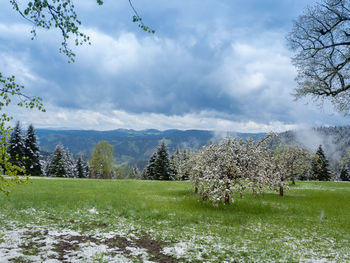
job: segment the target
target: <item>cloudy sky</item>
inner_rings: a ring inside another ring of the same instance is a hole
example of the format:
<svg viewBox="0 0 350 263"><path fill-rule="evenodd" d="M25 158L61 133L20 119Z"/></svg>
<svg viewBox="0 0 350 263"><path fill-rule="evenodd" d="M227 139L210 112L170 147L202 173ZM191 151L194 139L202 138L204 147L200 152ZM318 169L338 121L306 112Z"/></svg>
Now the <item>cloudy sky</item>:
<svg viewBox="0 0 350 263"><path fill-rule="evenodd" d="M94 0L74 0L78 15L83 24L83 31L91 37L92 46L87 45L74 49L77 56L75 63L67 64L67 58L58 52L61 41L59 32L39 30L36 39L31 41L31 25L17 14L6 0L0 11L0 71L7 75L16 75L17 81L24 85L27 94L42 96L47 113L41 113L10 107L9 111L25 125L32 122L36 128L61 128L106 130L122 128L141 129L203 129L246 132L277 131L306 126L335 125L350 125L350 118L334 112L329 104L320 109L307 99L295 102L291 95L296 85L294 81L296 72L290 61L291 54L286 45L285 35L291 30L292 22L313 0L178 0L174 1L154 0L134 0L134 5L146 24L157 30L155 34L143 33L132 20L133 13L127 0L106 0L103 6L99 7Z"/></svg>

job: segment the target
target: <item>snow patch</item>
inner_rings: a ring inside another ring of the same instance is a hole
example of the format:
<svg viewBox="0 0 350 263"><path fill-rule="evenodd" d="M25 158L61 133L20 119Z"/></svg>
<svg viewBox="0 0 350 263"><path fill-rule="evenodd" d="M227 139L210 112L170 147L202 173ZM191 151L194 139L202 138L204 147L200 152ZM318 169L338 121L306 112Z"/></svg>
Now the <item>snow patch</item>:
<svg viewBox="0 0 350 263"><path fill-rule="evenodd" d="M93 208L92 208L88 210L90 214L99 214L99 213L94 206Z"/></svg>

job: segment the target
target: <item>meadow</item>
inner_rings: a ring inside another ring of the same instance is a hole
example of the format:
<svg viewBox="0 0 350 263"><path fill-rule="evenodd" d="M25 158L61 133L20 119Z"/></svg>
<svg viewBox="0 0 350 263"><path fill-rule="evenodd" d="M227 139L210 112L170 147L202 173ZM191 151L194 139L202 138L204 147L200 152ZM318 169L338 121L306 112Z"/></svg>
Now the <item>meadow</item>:
<svg viewBox="0 0 350 263"><path fill-rule="evenodd" d="M280 197L278 193L270 192L257 196L247 193L241 199L238 195L233 204L214 207L211 203L199 200L194 193L190 182L160 181L112 180L37 178L32 178L31 183L15 187L9 196L0 195L0 262L346 262L350 262L350 183L336 182L298 182L287 190L284 197Z"/></svg>

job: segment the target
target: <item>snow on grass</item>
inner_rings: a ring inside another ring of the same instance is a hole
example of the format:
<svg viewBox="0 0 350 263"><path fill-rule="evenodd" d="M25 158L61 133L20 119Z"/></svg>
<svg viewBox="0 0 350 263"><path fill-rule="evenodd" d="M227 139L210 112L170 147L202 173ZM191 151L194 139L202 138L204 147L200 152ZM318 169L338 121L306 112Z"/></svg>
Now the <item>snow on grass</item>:
<svg viewBox="0 0 350 263"><path fill-rule="evenodd" d="M238 230L233 228L227 231L232 231L232 238L224 238L214 232L207 232L205 236L193 229L190 233L182 233L182 237L180 241L163 248L163 253L174 257L178 259L184 259L188 261L197 260L207 262L264 262L268 261L303 262L350 262L350 249L348 240L337 240L330 238L319 233L313 233L311 229L309 233L302 233L306 229L299 229L291 232L287 229L277 229L270 225L266 225L262 223L258 223L255 225L249 225L245 227L245 233L234 233ZM303 235L302 239L298 238Z"/></svg>
<svg viewBox="0 0 350 263"><path fill-rule="evenodd" d="M22 222L3 219L4 223L0 225L0 258L4 261L19 260L33 262L60 262L64 260L71 262L97 262L101 261L112 262L151 262L152 255L147 249L138 245L137 241L146 235L152 240L160 240L163 244L160 253L170 256L179 261L224 262L250 261L254 262L271 261L334 262L350 262L350 252L348 239L340 240L322 233L322 229L313 228L295 229L257 222L235 227L226 227L221 224L205 225L204 221L196 225L187 225L180 228L169 227L169 221L161 220L151 226L128 218L112 216L114 219L107 224L103 223L105 219L103 213L91 213L89 209L77 211L71 215L78 217L73 220L69 218L64 220L59 218L59 222L64 221L61 225L47 220L48 213L44 211L38 211L34 209L25 209L21 213L35 217L35 222L45 222L41 224L26 224ZM74 224L90 224L95 227L84 230L79 227L74 227ZM223 229L227 235L220 234ZM121 240L125 244L120 244Z"/></svg>
<svg viewBox="0 0 350 263"><path fill-rule="evenodd" d="M84 261L91 262L99 261L116 262L134 262L135 258L139 258L143 261L149 261L149 257L145 249L134 247L126 247L130 251L129 258L116 248L110 248L105 244L103 244L104 239L95 238L91 242L87 237L76 231L68 229L52 229L51 227L43 226L28 225L24 227L16 226L16 222L11 222L15 227L12 229L1 229L4 236L0 243L0 257L3 262L13 261L24 258L28 262L39 262L43 261L60 262L63 260L71 262L80 262ZM103 236L108 237L116 236L111 232Z"/></svg>
<svg viewBox="0 0 350 263"><path fill-rule="evenodd" d="M151 262L151 257L146 249L136 245L135 241L141 232L141 226L137 227L129 220L117 217L112 226L113 230L108 230L96 227L96 228L84 231L63 227L65 224L25 224L18 221L5 221L0 226L0 259L5 262L13 261L38 262L60 262L64 261L73 262ZM47 217L47 213L30 209L26 209L19 212L28 215L34 215L36 211L38 216L35 221L50 222L41 219L41 215ZM78 214L89 221L93 215L98 216L99 214L95 212L91 214L90 210L86 210L84 215L80 210ZM118 240L124 241L125 244L118 243Z"/></svg>
<svg viewBox="0 0 350 263"><path fill-rule="evenodd" d="M95 207L92 208L87 211L91 214L99 214L99 213L96 209Z"/></svg>

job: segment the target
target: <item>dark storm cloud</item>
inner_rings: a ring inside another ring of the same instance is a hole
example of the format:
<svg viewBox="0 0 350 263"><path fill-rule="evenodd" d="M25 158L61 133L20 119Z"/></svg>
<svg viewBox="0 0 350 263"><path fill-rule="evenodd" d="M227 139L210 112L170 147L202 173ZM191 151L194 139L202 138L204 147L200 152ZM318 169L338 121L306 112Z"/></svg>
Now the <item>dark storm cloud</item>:
<svg viewBox="0 0 350 263"><path fill-rule="evenodd" d="M10 71L18 74L31 93L41 95L47 104L69 110L110 111L115 110L133 114L155 113L164 116L183 116L196 113L211 112L210 118L218 117L232 121L267 123L273 121L285 123L296 123L302 110L304 121L320 122L323 116L300 103L294 102L290 94L293 92L295 71L289 60L290 54L286 48L284 37L290 28L292 19L301 13L303 8L315 1L269 0L241 0L165 1L159 0L145 1L137 0L133 2L146 23L157 31L155 35L147 34L138 29L136 24L131 23L132 13L127 1L105 1L104 6L98 7L94 0L76 1L77 11L83 23L85 32L92 37L92 45L76 48L77 62L69 65L66 58L57 52L61 40L58 32L48 32L39 30L37 40L30 41L30 25L10 10L0 9L0 53L4 58L0 65Z"/></svg>

